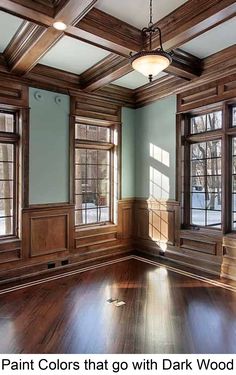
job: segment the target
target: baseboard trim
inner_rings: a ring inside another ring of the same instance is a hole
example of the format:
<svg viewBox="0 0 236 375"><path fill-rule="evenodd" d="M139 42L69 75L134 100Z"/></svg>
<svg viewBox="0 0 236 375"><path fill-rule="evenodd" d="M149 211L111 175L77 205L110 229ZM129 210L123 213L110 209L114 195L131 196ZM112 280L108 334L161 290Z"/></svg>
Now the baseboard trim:
<svg viewBox="0 0 236 375"><path fill-rule="evenodd" d="M112 260L105 261L91 266L87 266L76 270L65 272L61 274L47 277L29 282L23 283L19 285L14 286L5 288L0 291L0 295L1 295L23 289L53 281L71 276L85 272L104 267L118 263L134 259L135 260L161 268L164 268L170 271L202 282L231 291L232 292L236 293L236 286L231 285L227 284L222 281L215 280L186 271L161 263L155 260L151 260L143 256L133 255L129 255L123 257Z"/></svg>
<svg viewBox="0 0 236 375"><path fill-rule="evenodd" d="M88 266L75 270L61 273L61 274L56 275L47 277L29 282L23 283L22 284L6 288L0 290L0 295L15 291L33 286L38 285L52 281L64 278L78 274L107 266L129 260L131 260L133 256L129 255L124 257L118 258L114 260L107 261L90 266Z"/></svg>
<svg viewBox="0 0 236 375"><path fill-rule="evenodd" d="M215 286L226 289L233 292L236 292L236 286L230 285L227 284L221 281L214 280L203 276L197 275L193 273L186 271L164 264L161 263L157 261L151 260L141 256L133 255L133 259L149 264L163 268L165 268L169 270L178 274L192 278L212 285Z"/></svg>

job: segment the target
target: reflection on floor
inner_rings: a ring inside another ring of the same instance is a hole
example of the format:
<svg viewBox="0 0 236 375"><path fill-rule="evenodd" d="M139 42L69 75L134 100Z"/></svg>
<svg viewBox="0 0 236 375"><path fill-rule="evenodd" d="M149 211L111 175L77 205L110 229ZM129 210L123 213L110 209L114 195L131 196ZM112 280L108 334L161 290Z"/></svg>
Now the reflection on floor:
<svg viewBox="0 0 236 375"><path fill-rule="evenodd" d="M175 272L169 268L149 264L136 260L128 260L108 266L1 295L0 300L0 336L5 338L0 341L0 353L6 353L236 353L236 293L187 275ZM118 308L106 302L110 298L116 299L127 302Z"/></svg>

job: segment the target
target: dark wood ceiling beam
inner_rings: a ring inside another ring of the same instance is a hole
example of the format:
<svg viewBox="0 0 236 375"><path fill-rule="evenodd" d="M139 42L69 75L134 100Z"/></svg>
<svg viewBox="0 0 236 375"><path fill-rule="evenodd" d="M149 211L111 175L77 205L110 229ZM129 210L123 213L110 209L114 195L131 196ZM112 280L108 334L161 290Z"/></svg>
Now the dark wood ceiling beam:
<svg viewBox="0 0 236 375"><path fill-rule="evenodd" d="M119 78L128 73L133 71L130 63L128 59L114 54L110 54L110 55L89 69L81 75L81 87L87 91L95 91ZM177 49L173 53L173 62L166 70L167 73L177 76L186 80L189 80L198 76L201 74L201 60L181 50Z"/></svg>
<svg viewBox="0 0 236 375"><path fill-rule="evenodd" d="M0 3L0 10L4 11L21 18L28 21L33 22L39 25L47 27L52 25L54 21L54 18L47 15L39 11L32 8L27 7L24 5L15 2L11 0L1 0Z"/></svg>
<svg viewBox="0 0 236 375"><path fill-rule="evenodd" d="M51 26L47 28L40 26L36 26L30 23L24 23L21 27L19 31L12 40L9 46L4 53L5 56L9 62L9 66L12 72L23 75L32 69L40 59L64 34L64 32L56 30ZM53 22L59 20L71 25L78 23L80 19L84 17L91 8L96 4L97 0L69 0L57 14Z"/></svg>
<svg viewBox="0 0 236 375"><path fill-rule="evenodd" d="M136 105L136 107L140 107L157 100L170 95L178 94L187 90L195 88L223 78L227 76L236 74L236 46L234 45L205 59L202 61L203 67L203 72L201 76L197 77L190 81L183 80L177 77L164 77L149 84L135 90L134 94Z"/></svg>
<svg viewBox="0 0 236 375"><path fill-rule="evenodd" d="M52 17L54 17L54 4L49 1L42 2L35 0L11 0L12 2L23 6L29 9L31 9Z"/></svg>
<svg viewBox="0 0 236 375"><path fill-rule="evenodd" d="M88 42L98 44L98 39L106 41L106 43L102 42L101 47L108 47L109 50L114 49L114 52L118 53L124 56L128 56L131 51L133 52L141 49L143 44L142 34L140 30L98 9L94 8L76 25L79 31L74 30L70 30L70 35L73 36L73 33L78 37L84 33L84 37L88 36Z"/></svg>
<svg viewBox="0 0 236 375"><path fill-rule="evenodd" d="M202 60L180 49L176 49L174 50L173 51L172 59L172 63L165 71L165 72L183 79L190 80L196 77L201 75L202 71Z"/></svg>
<svg viewBox="0 0 236 375"><path fill-rule="evenodd" d="M163 36L164 48L169 49L173 49L197 36L215 26L227 20L235 15L236 9L236 2L232 0L203 0L190 0L158 22L156 25L161 28ZM201 64L200 60L194 57L190 58L190 55L182 51L182 55L178 49L174 54L172 63L165 72L187 80L193 79L201 74ZM101 81L97 75L96 79L100 82L100 86L95 83L95 78L91 70L91 80L85 79L84 87L90 91L98 89L103 84L110 84L112 80L120 78L125 70L129 71L129 63L127 59L127 64L123 63L122 71L119 65L117 71L113 68L111 73L108 68L106 79L103 79L104 72L102 70L102 78ZM92 20L87 15L79 25L89 31L93 35L98 34L102 31L97 32L92 24ZM159 47L159 38L154 38L154 48Z"/></svg>
<svg viewBox="0 0 236 375"><path fill-rule="evenodd" d="M97 90L113 81L122 76L132 71L132 67L129 63L128 59L121 56L118 56L114 54L111 54L96 64L85 72L80 76L81 88L87 91L93 91Z"/></svg>
<svg viewBox="0 0 236 375"><path fill-rule="evenodd" d="M176 48L200 35L233 17L236 15L236 4L235 0L188 0L188 1L171 13L156 23L155 26L157 26L161 29L164 48L168 50L174 48ZM153 40L153 48L159 48L159 37L157 34Z"/></svg>

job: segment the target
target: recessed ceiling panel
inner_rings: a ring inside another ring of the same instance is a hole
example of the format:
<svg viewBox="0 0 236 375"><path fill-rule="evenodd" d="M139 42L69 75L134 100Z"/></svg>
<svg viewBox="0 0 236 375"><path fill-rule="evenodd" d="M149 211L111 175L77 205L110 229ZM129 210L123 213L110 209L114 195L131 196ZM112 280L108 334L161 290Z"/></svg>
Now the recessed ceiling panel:
<svg viewBox="0 0 236 375"><path fill-rule="evenodd" d="M218 26L206 32L198 37L183 45L180 48L200 58L205 58L226 48L236 44L236 17L229 20Z"/></svg>
<svg viewBox="0 0 236 375"><path fill-rule="evenodd" d="M131 89L135 89L144 85L148 83L149 82L147 77L143 76L142 74L135 71L132 72L112 82L112 84L115 84L119 86L125 87ZM156 79L160 78L166 75L166 73L162 72L155 77L155 79Z"/></svg>
<svg viewBox="0 0 236 375"><path fill-rule="evenodd" d="M40 61L40 64L42 64L66 71L71 72L79 75L105 57L110 53L99 48L86 43L80 41L70 37L65 36L56 44L50 50Z"/></svg>
<svg viewBox="0 0 236 375"><path fill-rule="evenodd" d="M113 0L115 1L107 0L98 0L96 7L97 8L140 29L147 26L149 19L149 6L150 0ZM155 22L164 17L183 4L188 0L153 0L153 21Z"/></svg>
<svg viewBox="0 0 236 375"><path fill-rule="evenodd" d="M23 22L21 19L4 12L0 11L0 52L2 53L5 49L21 24Z"/></svg>

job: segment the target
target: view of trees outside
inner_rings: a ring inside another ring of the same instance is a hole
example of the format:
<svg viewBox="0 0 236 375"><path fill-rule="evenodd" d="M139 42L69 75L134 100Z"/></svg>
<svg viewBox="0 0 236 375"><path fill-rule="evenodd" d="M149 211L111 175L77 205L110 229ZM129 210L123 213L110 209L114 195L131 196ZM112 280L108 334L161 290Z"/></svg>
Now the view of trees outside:
<svg viewBox="0 0 236 375"><path fill-rule="evenodd" d="M190 152L191 158L191 186L190 184L191 197L190 201L191 205L191 224L201 226L221 227L221 212L222 192L221 169L221 140L212 140L210 141L202 142L191 144ZM219 110L218 112L210 113L205 115L193 117L191 120L191 129L193 134L214 130L218 129L222 127L222 114Z"/></svg>
<svg viewBox="0 0 236 375"><path fill-rule="evenodd" d="M76 148L75 153L75 183L76 205L76 225L87 224L109 221L110 219L110 204L109 200L110 180L110 150L96 149L94 145L94 148ZM76 138L80 140L92 141L96 144L110 142L110 129L103 127L77 124L76 134Z"/></svg>
<svg viewBox="0 0 236 375"><path fill-rule="evenodd" d="M0 236L9 235L13 234L13 190L14 168L14 145L8 143L0 142ZM0 113L0 131L5 132L14 132L14 117L12 114Z"/></svg>

